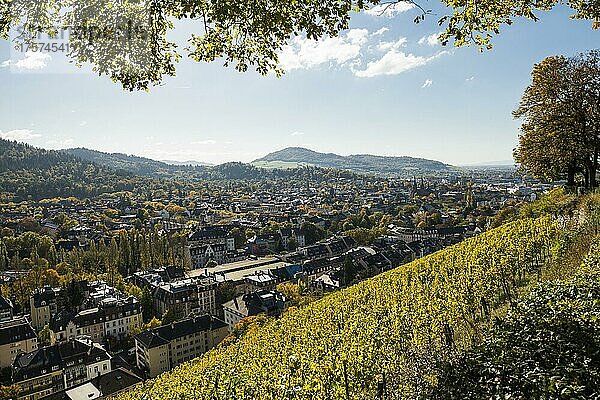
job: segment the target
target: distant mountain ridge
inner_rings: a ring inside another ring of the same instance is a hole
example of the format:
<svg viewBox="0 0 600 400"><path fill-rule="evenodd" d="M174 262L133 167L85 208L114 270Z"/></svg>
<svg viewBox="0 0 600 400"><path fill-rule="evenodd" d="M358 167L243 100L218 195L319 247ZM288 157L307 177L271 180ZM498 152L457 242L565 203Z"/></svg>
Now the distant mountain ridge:
<svg viewBox="0 0 600 400"><path fill-rule="evenodd" d="M65 150L58 150L57 152L95 165L102 166L118 173L130 174L136 176L174 180L184 182L196 182L204 180L258 180L281 177L300 177L307 172L302 169L291 170L284 168L266 170L248 163L236 162L229 162L217 165L196 165L192 164L172 165L165 162L138 156L119 153L109 153L83 148L74 148ZM338 171L335 173L348 173L345 171ZM320 171L325 175L326 171Z"/></svg>
<svg viewBox="0 0 600 400"><path fill-rule="evenodd" d="M22 143L0 139L0 199L16 200L74 196L82 198L120 191L148 191L154 189L171 191L189 185L209 181L261 181L273 179L285 179L325 181L338 178L358 178L361 173L392 176L406 176L461 173L459 169L437 161L408 157L392 157L364 155L341 156L333 153L325 154L301 148L290 148L270 154L252 163L232 162L211 166L173 165L147 158L119 153L109 153L83 148L60 150L47 150Z"/></svg>
<svg viewBox="0 0 600 400"><path fill-rule="evenodd" d="M213 166L176 166L142 157L132 156L119 153L107 153L83 148L63 150L48 150L27 144L0 138L0 201L20 201L28 199L37 199L74 196L81 198L87 198L106 193L126 191L151 195L154 191L167 192L177 191L200 182L213 181L260 181L272 179L285 179L326 181L340 177L350 177L356 175L347 171L314 167L291 169L266 169L239 162L230 162Z"/></svg>
<svg viewBox="0 0 600 400"><path fill-rule="evenodd" d="M118 153L109 153L83 148L74 148L60 151L86 161L105 166L117 171L122 171L140 176L160 178L171 178L187 180L205 179L209 177L215 178L253 176L259 173L252 168L286 169L309 166L385 176L406 176L448 173L455 171L455 167L433 160L404 156L382 156L363 154L344 156L332 153L322 153L299 147L291 147L269 154L248 164L242 163L227 163L219 165L203 165L199 163L183 163L159 161L143 157Z"/></svg>
<svg viewBox="0 0 600 400"><path fill-rule="evenodd" d="M62 152L96 164L106 166L118 171L120 170L142 176L153 177L170 177L175 173L184 169L188 169L188 166L180 165L172 165L165 162L155 160L144 157L119 153L110 153L84 148L73 148L71 149L61 150Z"/></svg>
<svg viewBox="0 0 600 400"><path fill-rule="evenodd" d="M365 173L381 175L392 175L399 176L406 175L451 172L455 167L438 161L406 156L382 156L363 154L344 156L332 153L322 153L300 147L290 147L274 152L252 162L253 165L265 167L279 167L286 164L290 167L294 164L316 166L326 168L344 169L359 173Z"/></svg>
<svg viewBox="0 0 600 400"><path fill-rule="evenodd" d="M109 153L83 148L74 148L61 151L67 154L97 165L104 166L116 171L120 171L138 176L185 181L194 181L210 179L254 179L260 176L262 170L249 164L237 162L232 162L216 165L172 164L143 157L118 153Z"/></svg>

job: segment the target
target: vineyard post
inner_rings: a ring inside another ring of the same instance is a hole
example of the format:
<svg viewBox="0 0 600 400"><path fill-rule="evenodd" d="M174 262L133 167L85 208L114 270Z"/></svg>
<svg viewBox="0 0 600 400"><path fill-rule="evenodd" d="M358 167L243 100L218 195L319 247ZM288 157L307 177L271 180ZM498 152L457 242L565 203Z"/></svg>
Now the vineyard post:
<svg viewBox="0 0 600 400"><path fill-rule="evenodd" d="M219 398L217 397L218 391L219 376L217 373L215 380L214 388L214 392L212 398L213 400L217 400Z"/></svg>
<svg viewBox="0 0 600 400"><path fill-rule="evenodd" d="M385 399L386 389L387 384L386 379L385 370L380 376L380 380L378 381L377 392L377 399L379 400L383 400Z"/></svg>
<svg viewBox="0 0 600 400"><path fill-rule="evenodd" d="M347 369L347 361L345 360L343 360L343 368L344 380L345 388L346 400L349 400L350 398L349 391L349 387Z"/></svg>

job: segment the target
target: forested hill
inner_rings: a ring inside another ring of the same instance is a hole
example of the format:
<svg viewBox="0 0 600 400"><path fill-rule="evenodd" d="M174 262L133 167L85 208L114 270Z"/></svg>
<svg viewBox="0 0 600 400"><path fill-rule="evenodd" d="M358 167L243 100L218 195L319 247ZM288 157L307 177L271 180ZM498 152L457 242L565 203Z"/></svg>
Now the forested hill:
<svg viewBox="0 0 600 400"><path fill-rule="evenodd" d="M120 171L125 171L137 175L156 178L162 178L190 183L209 180L213 181L226 180L258 180L288 178L318 180L326 180L333 176L354 176L354 173L342 169L295 165L294 168L273 168L265 169L255 165L239 162L229 162L217 165L186 165L180 164L176 165L137 156L118 153L107 153L83 148L67 149L64 152L82 159Z"/></svg>
<svg viewBox="0 0 600 400"><path fill-rule="evenodd" d="M336 171L315 167L310 168L302 167L289 169L273 168L266 170L253 165L240 162L230 162L217 165L174 165L142 157L117 153L107 153L83 148L67 149L63 152L97 164L105 166L118 171L124 171L138 175L157 178L163 178L185 182L194 182L206 180L258 180L294 177L300 179L308 178L317 180L321 177L326 180L331 174L348 176L353 174L346 171Z"/></svg>
<svg viewBox="0 0 600 400"><path fill-rule="evenodd" d="M206 166L173 165L147 158L119 153L109 153L83 148L74 148L63 150L62 152L75 156L83 160L89 161L97 164L107 166L117 171L122 170L138 175L152 177L168 177L170 178L179 173L200 174L206 171Z"/></svg>
<svg viewBox="0 0 600 400"><path fill-rule="evenodd" d="M299 147L290 147L269 154L252 162L254 165L270 167L301 165L309 165L327 168L344 169L359 173L366 173L393 176L411 176L415 174L433 174L453 171L453 167L438 161L404 156L399 157L393 156L379 156L366 154L343 156L332 153L322 153Z"/></svg>
<svg viewBox="0 0 600 400"><path fill-rule="evenodd" d="M302 148L288 148L268 155L249 164L237 162L232 162L214 166L202 165L190 165L172 164L143 157L118 153L109 153L83 148L64 149L66 153L97 164L143 176L186 180L203 179L255 179L261 176L271 176L291 175L290 170L286 173L280 171L270 172L258 169L257 167L279 170L283 168L294 169L305 166L352 171L352 172L394 176L412 176L416 174L433 174L453 171L452 167L438 161L409 157L392 157L368 155L360 155L342 156L331 153L325 154Z"/></svg>
<svg viewBox="0 0 600 400"><path fill-rule="evenodd" d="M47 150L22 143L0 139L0 198L4 200L19 200L74 196L82 198L94 196L103 193L123 191L135 191L143 188L147 190L155 187L170 188L167 182L144 178L125 171L117 171L110 168L87 161L61 151Z"/></svg>
<svg viewBox="0 0 600 400"><path fill-rule="evenodd" d="M316 181L327 181L334 177L353 176L351 172L313 167L307 167L292 169L273 169L267 170L239 162L232 162L214 166L175 166L145 158L118 154L111 154L85 149L73 149L68 151L46 150L26 144L0 139L0 200L20 200L75 196L80 198L91 197L103 193L126 191L142 193L147 196L151 196L152 191L169 192L191 187L197 183L208 181L229 181L242 180L253 181L269 179L294 179Z"/></svg>

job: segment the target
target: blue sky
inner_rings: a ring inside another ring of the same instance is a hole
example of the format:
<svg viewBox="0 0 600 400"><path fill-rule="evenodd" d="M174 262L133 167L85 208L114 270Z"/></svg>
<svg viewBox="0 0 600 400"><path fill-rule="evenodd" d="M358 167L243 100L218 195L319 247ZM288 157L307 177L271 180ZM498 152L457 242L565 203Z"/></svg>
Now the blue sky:
<svg viewBox="0 0 600 400"><path fill-rule="evenodd" d="M149 92L129 93L107 79L67 65L57 56L26 56L12 52L7 42L0 43L0 135L47 148L86 147L106 151L141 155L162 160L194 160L215 163L237 160L249 161L286 146L301 146L321 151L349 154L363 153L425 157L459 165L510 159L517 139L519 123L510 116L529 80L533 64L552 54L570 55L599 46L600 31L592 31L589 21L570 21L568 9L558 9L541 15L541 22L519 22L503 29L492 51L481 53L474 47L458 49L438 46L433 35L440 31L434 15L416 26L412 21L417 11L407 10L392 17L362 14L353 16L350 29L339 38L316 43L296 38L281 57L288 72L284 77L262 76L254 72L239 73L218 63L200 64L184 59L178 66L177 76ZM175 34L176 39L184 39L190 28L184 24Z"/></svg>

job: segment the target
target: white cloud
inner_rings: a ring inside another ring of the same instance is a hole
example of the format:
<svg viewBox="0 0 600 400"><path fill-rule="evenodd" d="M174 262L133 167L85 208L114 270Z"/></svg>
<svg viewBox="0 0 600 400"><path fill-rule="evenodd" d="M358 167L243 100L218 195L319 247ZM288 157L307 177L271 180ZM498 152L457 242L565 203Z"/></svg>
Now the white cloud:
<svg viewBox="0 0 600 400"><path fill-rule="evenodd" d="M447 52L441 52L435 55L428 57L419 56L409 53L402 52L395 49L391 49L379 59L368 63L366 69L353 71L355 76L360 77L365 77L369 78L381 75L396 75L427 64L437 58L446 53Z"/></svg>
<svg viewBox="0 0 600 400"><path fill-rule="evenodd" d="M291 45L285 46L279 56L279 61L284 70L305 69L309 69L325 63L333 63L341 65L358 57L362 47L368 40L369 31L366 29L351 29L344 35L338 37L328 38L318 41L300 37L296 37Z"/></svg>
<svg viewBox="0 0 600 400"><path fill-rule="evenodd" d="M364 29L350 29L346 35L350 42L354 44L358 44L360 45L365 44L368 40L369 32L368 30L363 28Z"/></svg>
<svg viewBox="0 0 600 400"><path fill-rule="evenodd" d="M80 127L83 127L87 125L87 121L81 121L79 124Z"/></svg>
<svg viewBox="0 0 600 400"><path fill-rule="evenodd" d="M390 18L394 17L395 15L409 11L416 7L415 5L407 1L401 1L397 3L383 4L377 5L368 10L365 11L365 13L375 16L384 16Z"/></svg>
<svg viewBox="0 0 600 400"><path fill-rule="evenodd" d="M465 80L468 82L475 80L475 76L472 76L468 78Z"/></svg>
<svg viewBox="0 0 600 400"><path fill-rule="evenodd" d="M35 52L29 51L25 53L25 58L18 60L7 60L2 63L2 67L12 67L23 70L40 70L45 68L51 60L52 58L49 54L40 52Z"/></svg>
<svg viewBox="0 0 600 400"><path fill-rule="evenodd" d="M382 35L386 32L389 31L389 28L386 27L382 27L382 28L372 33L371 36L378 36Z"/></svg>
<svg viewBox="0 0 600 400"><path fill-rule="evenodd" d="M305 135L305 133L300 131L294 131L296 132L292 132L291 135L292 136L301 136Z"/></svg>
<svg viewBox="0 0 600 400"><path fill-rule="evenodd" d="M7 132L0 131L0 136L2 139L18 141L22 142L38 138L42 136L41 134L34 133L34 131L27 129L20 129L16 130L12 130Z"/></svg>
<svg viewBox="0 0 600 400"><path fill-rule="evenodd" d="M443 54L447 54L447 51L441 51L431 56L422 56L413 54L409 51L404 49L409 41L405 36L393 41L377 41L374 37L387 32L388 28L383 28L371 34L367 29L352 29L338 37L332 38L326 38L316 41L296 36L290 44L285 46L279 56L280 65L284 70L309 69L325 64L331 66L342 66L350 70L356 77L372 77L380 75L395 75L418 67L426 64ZM377 52L385 52L383 56L377 54ZM423 40L427 41L427 37Z"/></svg>
<svg viewBox="0 0 600 400"><path fill-rule="evenodd" d="M381 42L377 45L377 49L381 51L387 51L391 49L399 49L400 47L404 47L408 41L408 39L404 37L402 37L395 41Z"/></svg>
<svg viewBox="0 0 600 400"><path fill-rule="evenodd" d="M417 42L421 45L427 45L432 47L440 44L439 37L440 33L434 33L428 36L424 36Z"/></svg>
<svg viewBox="0 0 600 400"><path fill-rule="evenodd" d="M429 79L425 80L425 81L421 87L422 88L427 88L432 86L433 82L432 80Z"/></svg>

